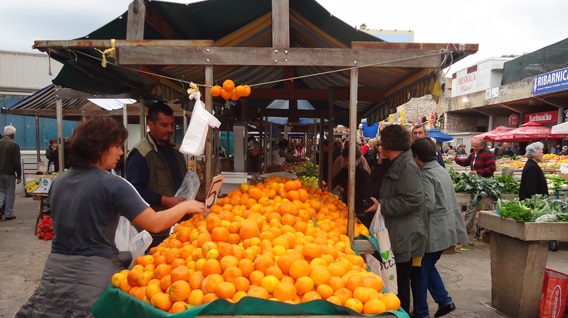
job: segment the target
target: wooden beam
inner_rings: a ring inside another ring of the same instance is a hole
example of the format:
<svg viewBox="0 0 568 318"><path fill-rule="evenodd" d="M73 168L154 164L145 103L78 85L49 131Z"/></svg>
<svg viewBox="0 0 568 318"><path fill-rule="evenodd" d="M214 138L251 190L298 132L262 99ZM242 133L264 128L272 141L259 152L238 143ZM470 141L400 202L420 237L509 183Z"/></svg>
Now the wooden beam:
<svg viewBox="0 0 568 318"><path fill-rule="evenodd" d="M389 49L420 50L444 50L446 49L454 51L467 52L471 54L477 52L479 48L479 44L470 44L448 43L407 43L385 42L365 42L353 41L351 47L354 49L378 49L385 50Z"/></svg>
<svg viewBox="0 0 568 318"><path fill-rule="evenodd" d="M152 10L146 10L146 14L145 16L146 22L150 25L167 39L180 39L183 37L173 28L172 28L168 20L163 19L159 14Z"/></svg>
<svg viewBox="0 0 568 318"><path fill-rule="evenodd" d="M115 40L115 48L134 47L162 47L166 48L170 47L210 47L214 44L212 40L141 40ZM48 49L81 49L106 48L111 47L111 40L35 40L33 48L41 51L45 51Z"/></svg>
<svg viewBox="0 0 568 318"><path fill-rule="evenodd" d="M289 4L289 0L272 0L272 47L281 49L290 47L290 21Z"/></svg>
<svg viewBox="0 0 568 318"><path fill-rule="evenodd" d="M327 89L306 89L294 88L292 96L283 89L275 89L253 88L251 94L246 99L255 100L286 99L294 99L317 100L325 101L329 100L329 93ZM385 99L385 94L380 90L364 88L358 88L358 100L363 101L381 101ZM333 100L349 100L349 87L333 87Z"/></svg>
<svg viewBox="0 0 568 318"><path fill-rule="evenodd" d="M142 40L144 37L144 29L146 10L145 3L141 0L133 0L133 2L129 5L128 10L128 16L126 36L126 40Z"/></svg>
<svg viewBox="0 0 568 318"><path fill-rule="evenodd" d="M436 50L376 50L366 49L362 50L327 48L300 48L280 49L253 47L211 47L207 48L193 47L118 47L118 65L214 65L219 66L223 65L230 66L236 65L245 66L320 66L343 67L364 67L368 66L379 67L434 68L439 67L442 61L443 54Z"/></svg>

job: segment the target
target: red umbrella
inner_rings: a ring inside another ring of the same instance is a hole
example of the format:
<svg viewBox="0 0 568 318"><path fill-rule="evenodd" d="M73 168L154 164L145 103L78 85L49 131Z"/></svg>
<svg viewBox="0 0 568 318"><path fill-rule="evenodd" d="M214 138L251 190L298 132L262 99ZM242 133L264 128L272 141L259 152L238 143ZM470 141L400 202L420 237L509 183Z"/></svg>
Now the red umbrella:
<svg viewBox="0 0 568 318"><path fill-rule="evenodd" d="M522 125L518 128L505 133L495 138L496 141L529 141L533 140L556 139L562 139L568 137L568 134L553 134L550 127L544 126L536 122L529 122Z"/></svg>
<svg viewBox="0 0 568 318"><path fill-rule="evenodd" d="M483 133L472 137L471 139L478 138L480 138L486 141L495 141L495 137L496 138L512 130L513 128L503 126L499 126L494 129L488 132Z"/></svg>

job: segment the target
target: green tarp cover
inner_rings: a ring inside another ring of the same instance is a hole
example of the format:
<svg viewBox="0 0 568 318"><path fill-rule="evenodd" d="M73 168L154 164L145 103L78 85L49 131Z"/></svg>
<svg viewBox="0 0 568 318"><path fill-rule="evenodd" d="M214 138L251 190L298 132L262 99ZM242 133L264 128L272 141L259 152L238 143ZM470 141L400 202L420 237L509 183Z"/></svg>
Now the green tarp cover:
<svg viewBox="0 0 568 318"><path fill-rule="evenodd" d="M344 306L339 306L324 300L315 300L300 304L290 304L252 297L245 297L236 303L231 303L223 299L219 299L207 304L191 308L181 313L175 314L168 313L154 307L124 292L119 289L109 285L93 306L92 311L95 317L108 318L122 318L169 317L191 318L199 315L203 316L208 315L226 315L230 316L249 315L326 315L353 316L371 316L369 315L362 315ZM400 318L409 317L401 308L399 311L389 311L376 316L381 317L395 316Z"/></svg>
<svg viewBox="0 0 568 318"><path fill-rule="evenodd" d="M346 316L373 316L360 314L347 307L336 305L325 300L316 300L299 304L291 304L252 297L245 297L235 304L223 299L219 299L207 304L191 308L181 313L173 314L165 312L126 293L110 284L93 306L92 311L96 317L107 318L122 318L169 317L191 318L198 315L202 316L223 315L233 316L246 315L323 315ZM397 311L389 311L375 316L380 317L389 317L409 318L408 314L401 308ZM360 235L355 239L368 239L379 252L377 242L374 237ZM383 292L387 291L383 287Z"/></svg>

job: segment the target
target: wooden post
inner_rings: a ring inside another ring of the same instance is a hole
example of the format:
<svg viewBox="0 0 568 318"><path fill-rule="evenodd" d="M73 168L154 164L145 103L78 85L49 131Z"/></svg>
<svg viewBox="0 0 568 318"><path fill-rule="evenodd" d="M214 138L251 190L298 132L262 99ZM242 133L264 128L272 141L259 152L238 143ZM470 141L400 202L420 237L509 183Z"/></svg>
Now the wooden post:
<svg viewBox="0 0 568 318"><path fill-rule="evenodd" d="M213 151L212 144L212 139L213 133L212 129L208 129L207 133L205 149L205 188L208 192L211 185L213 175L212 155ZM208 112L212 112L213 99L210 93L211 88L213 84L213 66L205 66L205 108Z"/></svg>
<svg viewBox="0 0 568 318"><path fill-rule="evenodd" d="M354 238L355 200L355 165L356 167L355 158L356 141L357 129L357 99L358 77L358 69L356 68L351 69L350 84L349 120L349 166L348 189L348 236L351 242Z"/></svg>
<svg viewBox="0 0 568 318"><path fill-rule="evenodd" d="M328 134L329 150L328 155L326 159L324 159L328 161L328 170L327 175L328 177L326 181L327 183L327 190L331 192L332 180L333 153L334 147L333 149L334 139L334 127L335 125L333 117L334 109L334 103L333 90L331 87L328 91Z"/></svg>
<svg viewBox="0 0 568 318"><path fill-rule="evenodd" d="M128 10L128 16L126 38L128 40L138 40L143 39L144 33L145 16L146 12L144 2L141 0L133 0L133 2L129 5Z"/></svg>
<svg viewBox="0 0 568 318"><path fill-rule="evenodd" d="M58 172L60 173L64 171L64 141L63 137L62 116L63 118L62 112L63 114L62 107L62 99L58 98L56 98L56 117L57 125L58 147L58 154L59 170Z"/></svg>
<svg viewBox="0 0 568 318"><path fill-rule="evenodd" d="M290 48L289 39L289 28L290 24L289 13L289 0L272 0L272 47L277 48Z"/></svg>

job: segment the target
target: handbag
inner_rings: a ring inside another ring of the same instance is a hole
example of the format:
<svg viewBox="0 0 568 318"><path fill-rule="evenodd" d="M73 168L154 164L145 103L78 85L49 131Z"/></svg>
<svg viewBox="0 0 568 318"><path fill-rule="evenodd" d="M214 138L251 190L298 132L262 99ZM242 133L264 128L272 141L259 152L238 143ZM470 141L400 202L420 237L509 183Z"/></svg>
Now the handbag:
<svg viewBox="0 0 568 318"><path fill-rule="evenodd" d="M371 270L382 278L384 287L391 293L398 294L396 266L388 231L385 225L384 218L380 211L380 204L377 210L370 225L370 234L375 237L378 243L378 248L379 260L370 254L366 255L367 264L371 269Z"/></svg>

